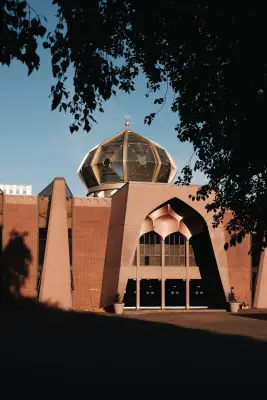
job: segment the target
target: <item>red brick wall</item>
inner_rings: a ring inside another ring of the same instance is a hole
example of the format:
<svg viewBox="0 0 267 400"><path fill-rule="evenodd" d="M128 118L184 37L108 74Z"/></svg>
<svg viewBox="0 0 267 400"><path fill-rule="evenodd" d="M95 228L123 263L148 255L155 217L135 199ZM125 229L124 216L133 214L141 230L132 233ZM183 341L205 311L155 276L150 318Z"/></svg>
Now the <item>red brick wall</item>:
<svg viewBox="0 0 267 400"><path fill-rule="evenodd" d="M104 204L102 208L100 199L100 203L97 207L84 205L78 206L74 204L73 211L72 241L73 245L73 265L74 281L73 304L74 308L78 310L87 310L100 307L100 300L104 265L105 259L107 238L110 214L110 207ZM89 200L94 203L98 200ZM82 201L86 202L87 198Z"/></svg>
<svg viewBox="0 0 267 400"><path fill-rule="evenodd" d="M37 207L37 203L36 199L32 197L29 199L25 198L25 204L23 204L23 199L16 200L16 197L12 198L11 196L5 196L3 234L3 251L10 238L10 232L15 229L20 233L24 232L28 232L28 236L25 237L25 243L30 249L32 257L32 263L29 269L29 274L22 288L21 293L25 296L35 297L36 293L35 288L36 288L37 266L38 231ZM19 204L15 202L19 200Z"/></svg>
<svg viewBox="0 0 267 400"><path fill-rule="evenodd" d="M250 237L248 234L244 239L241 244L238 244L234 247L229 248L227 251L227 256L229 272L230 284L231 287L234 287L234 291L238 299L242 301L251 302L250 282L251 276L251 256L248 254L250 249ZM231 217L231 214L227 214L225 220L226 223ZM226 231L225 236L226 240L230 239Z"/></svg>

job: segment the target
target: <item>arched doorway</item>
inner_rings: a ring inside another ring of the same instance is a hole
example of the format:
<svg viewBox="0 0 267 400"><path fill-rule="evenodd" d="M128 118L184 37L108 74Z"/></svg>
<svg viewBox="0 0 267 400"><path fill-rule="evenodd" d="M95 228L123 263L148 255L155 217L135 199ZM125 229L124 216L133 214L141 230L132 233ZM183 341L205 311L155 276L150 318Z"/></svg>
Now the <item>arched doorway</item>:
<svg viewBox="0 0 267 400"><path fill-rule="evenodd" d="M160 266L161 264L161 245L162 239L159 234L158 235L155 231L151 231L146 233L141 236L139 240L140 250L140 266Z"/></svg>
<svg viewBox="0 0 267 400"><path fill-rule="evenodd" d="M165 237L164 244L164 267L173 269L177 268L186 269L186 237L179 232L174 232ZM186 308L186 276L181 276L181 278L179 279L168 278L164 279L165 291L165 308Z"/></svg>
<svg viewBox="0 0 267 400"><path fill-rule="evenodd" d="M139 294L140 308L161 308L162 304L162 286L161 288L162 281L160 275L157 279L154 274L155 270L161 268L162 264L162 240L161 236L154 231L150 231L142 235L139 240L140 252L140 270L143 266L143 270L140 275L139 282Z"/></svg>
<svg viewBox="0 0 267 400"><path fill-rule="evenodd" d="M136 292L136 308L225 308L225 298L214 254L206 224L203 218L188 205L177 199L173 199L151 212L146 218L141 229L139 241L132 264L136 269L136 287L132 286ZM128 280L126 293L130 287L130 280Z"/></svg>

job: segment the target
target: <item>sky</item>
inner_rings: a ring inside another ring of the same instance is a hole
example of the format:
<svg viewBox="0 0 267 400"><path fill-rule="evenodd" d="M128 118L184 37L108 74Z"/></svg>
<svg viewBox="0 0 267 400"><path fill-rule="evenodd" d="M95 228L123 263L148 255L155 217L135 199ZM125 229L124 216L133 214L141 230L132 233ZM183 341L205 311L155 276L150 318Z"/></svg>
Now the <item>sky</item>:
<svg viewBox="0 0 267 400"><path fill-rule="evenodd" d="M87 191L77 175L78 167L87 152L96 145L125 128L125 115L131 114L131 129L141 135L151 139L167 149L173 157L179 171L187 164L193 152L192 144L188 143L181 143L177 138L175 127L179 121L178 115L173 113L170 108L173 93L168 92L167 101L164 107L157 115L153 123L149 126L144 123L144 116L156 111L159 106L153 104L153 98L145 98L146 84L144 77L139 77L136 82L136 90L129 95L121 92L104 103L104 113L94 115L98 123L93 125L89 134L81 130L71 135L68 127L72 121L71 116L57 110L51 111L50 87L54 82L51 70L51 63L49 51L40 49L41 65L39 70L34 72L28 77L26 67L14 60L9 67L1 66L0 81L0 119L1 123L0 162L0 184L32 184L33 194L37 194L56 177L64 177L74 196L84 196ZM56 8L52 4L52 0L30 0L29 4L40 14L45 16L48 20L48 28L52 29L56 21L55 16ZM195 173L192 183L201 185L205 180L204 175L200 173Z"/></svg>

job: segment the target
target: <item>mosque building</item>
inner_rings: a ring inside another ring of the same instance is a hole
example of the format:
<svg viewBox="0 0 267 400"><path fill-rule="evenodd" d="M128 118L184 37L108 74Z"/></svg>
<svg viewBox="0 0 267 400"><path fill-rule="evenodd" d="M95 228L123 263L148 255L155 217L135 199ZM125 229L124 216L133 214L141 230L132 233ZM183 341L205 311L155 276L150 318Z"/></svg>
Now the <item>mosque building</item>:
<svg viewBox="0 0 267 400"><path fill-rule="evenodd" d="M225 251L224 245L228 238L224 223L215 230L212 226L213 215L205 210L205 201L192 201L189 195L195 196L198 186L179 186L172 183L177 172L175 162L167 150L158 144L132 131L127 120L125 129L106 140L88 152L82 161L77 173L87 189L87 197L74 197L64 178L57 177L37 195L11 195L0 192L0 251L4 252L12 231L26 232L25 241L31 252L32 259L22 291L23 295L58 304L64 309L87 310L105 308L111 304L115 292L119 292L124 298L125 309L222 309L226 307L230 288L234 287L238 298L257 308L267 308L267 261L264 253L256 260L249 253L251 246L251 236L247 236L242 243ZM225 223L231 218L231 214L226 212Z"/></svg>

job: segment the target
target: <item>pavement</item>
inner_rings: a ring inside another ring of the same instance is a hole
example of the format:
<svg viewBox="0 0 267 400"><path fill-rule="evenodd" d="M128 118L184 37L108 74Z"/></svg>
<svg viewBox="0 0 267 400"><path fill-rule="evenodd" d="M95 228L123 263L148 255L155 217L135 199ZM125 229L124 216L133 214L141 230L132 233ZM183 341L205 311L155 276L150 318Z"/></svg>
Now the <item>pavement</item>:
<svg viewBox="0 0 267 400"><path fill-rule="evenodd" d="M201 311L163 312L150 312L147 310L144 312L127 312L124 316L132 319L148 321L159 323L165 323L189 329L197 329L220 334L234 335L241 336L257 340L267 341L267 309L249 309L247 310L240 310L238 313L234 314L222 311L213 312L210 310L205 312Z"/></svg>
<svg viewBox="0 0 267 400"><path fill-rule="evenodd" d="M267 310L246 310L236 314L230 314L226 312L161 312L127 313L122 316L100 313L64 311L46 306L27 303L15 310L0 310L0 365L2 376L7 373L12 377L16 373L28 375L26 382L31 380L34 372L40 369L59 380L63 373L66 379L66 370L71 371L71 383L79 383L84 380L89 384L106 384L118 382L123 384L130 383L170 384L199 383L214 384L231 383L243 381L247 384L254 384L253 374L257 374L256 378L260 383L265 383L264 377L267 360Z"/></svg>

